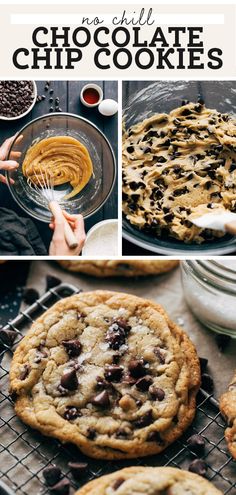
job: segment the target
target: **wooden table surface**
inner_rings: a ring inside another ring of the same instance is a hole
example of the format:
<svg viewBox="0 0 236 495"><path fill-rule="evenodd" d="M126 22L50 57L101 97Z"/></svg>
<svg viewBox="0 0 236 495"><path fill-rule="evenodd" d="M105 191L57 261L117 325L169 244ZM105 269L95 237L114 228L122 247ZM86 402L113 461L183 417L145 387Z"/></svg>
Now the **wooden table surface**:
<svg viewBox="0 0 236 495"><path fill-rule="evenodd" d="M45 92L45 81L37 81L38 95L46 95L45 99L35 105L32 111L25 117L15 121L0 121L0 144L7 138L13 135L17 132L28 122L36 118L49 112L51 105L55 108L53 103L49 101L50 96L54 98L59 97L60 101L59 104L62 111L77 114L89 120L97 126L106 136L110 142L117 160L117 149L118 145L117 128L118 117L117 114L111 117L104 117L98 112L97 108L89 109L81 104L80 99L80 92L82 87L90 81L51 81L49 89ZM114 188L109 198L100 210L85 221L86 232L95 224L104 219L113 218L117 218L118 209L117 202L117 179ZM16 212L22 217L28 217L27 213L18 206L13 199L7 187L0 182L0 207L5 207ZM105 98L111 98L117 101L118 97L117 81L92 81L102 87ZM51 232L47 224L36 220L30 217L36 225L47 248L48 248L51 238ZM50 89L53 89L53 94L48 93Z"/></svg>

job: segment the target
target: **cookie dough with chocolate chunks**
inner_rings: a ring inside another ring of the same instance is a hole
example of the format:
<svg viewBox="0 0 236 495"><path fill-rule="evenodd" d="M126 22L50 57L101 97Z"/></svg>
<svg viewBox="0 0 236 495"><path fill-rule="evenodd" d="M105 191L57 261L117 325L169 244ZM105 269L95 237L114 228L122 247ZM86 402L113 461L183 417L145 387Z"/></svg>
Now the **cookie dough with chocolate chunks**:
<svg viewBox="0 0 236 495"><path fill-rule="evenodd" d="M227 391L221 396L220 401L220 408L221 412L228 422L228 426L225 431L225 437L230 451L233 457L236 459L236 372L229 386Z"/></svg>
<svg viewBox="0 0 236 495"><path fill-rule="evenodd" d="M148 455L160 452L181 435L194 419L196 405L196 396L200 382L199 360L195 348L183 330L170 320L162 307L155 303L129 294L104 291L95 291L75 295L60 301L38 318L15 351L10 372L10 389L16 399L15 406L16 414L27 424L45 434L66 442L73 442L88 456L104 459L122 459Z"/></svg>
<svg viewBox="0 0 236 495"><path fill-rule="evenodd" d="M123 469L101 477L90 482L77 491L75 495L133 495L137 494L142 495L224 495L212 483L198 475L182 470L170 467L147 467L137 466Z"/></svg>
<svg viewBox="0 0 236 495"><path fill-rule="evenodd" d="M158 275L170 271L178 265L178 260L158 260L154 261L146 260L102 260L101 261L95 260L79 260L75 261L71 260L60 260L59 262L61 266L70 271L84 273L98 277L121 276L130 277L135 276Z"/></svg>
<svg viewBox="0 0 236 495"><path fill-rule="evenodd" d="M192 224L189 218L198 206L204 206L210 211L220 205L231 211L236 211L236 120L232 115L222 114L216 110L207 108L201 103L188 103L171 111L170 114L157 114L133 126L125 132L123 144L123 212L131 224L138 228L150 233L156 237L163 235L189 243L202 243L224 235L222 232L199 228Z"/></svg>

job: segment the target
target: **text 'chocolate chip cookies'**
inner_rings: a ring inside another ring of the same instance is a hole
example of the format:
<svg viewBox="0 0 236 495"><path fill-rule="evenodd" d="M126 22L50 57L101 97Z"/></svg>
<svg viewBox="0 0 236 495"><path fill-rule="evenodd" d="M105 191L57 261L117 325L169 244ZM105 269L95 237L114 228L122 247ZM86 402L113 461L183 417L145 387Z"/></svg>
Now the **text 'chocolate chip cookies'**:
<svg viewBox="0 0 236 495"><path fill-rule="evenodd" d="M188 243L193 242L200 243L222 236L223 232L199 229L190 222L189 217L200 207L209 212L222 205L226 210L236 211L236 122L234 117L207 108L201 103L190 103L171 111L170 114L157 114L131 127L124 135L123 152L123 212L131 224L150 233L155 236L166 235Z"/></svg>
<svg viewBox="0 0 236 495"><path fill-rule="evenodd" d="M89 483L77 491L75 495L154 495L222 495L222 492L215 488L210 482L195 474L185 471L169 467L143 467L138 466L123 469L97 479Z"/></svg>
<svg viewBox="0 0 236 495"><path fill-rule="evenodd" d="M195 348L183 330L170 321L162 307L155 303L127 294L104 291L96 291L72 296L57 303L37 320L15 351L10 372L10 389L16 399L15 411L24 422L46 434L62 441L74 443L86 454L92 457L104 459L134 458L160 452L181 435L194 418L196 406L195 400L200 382L199 362Z"/></svg>

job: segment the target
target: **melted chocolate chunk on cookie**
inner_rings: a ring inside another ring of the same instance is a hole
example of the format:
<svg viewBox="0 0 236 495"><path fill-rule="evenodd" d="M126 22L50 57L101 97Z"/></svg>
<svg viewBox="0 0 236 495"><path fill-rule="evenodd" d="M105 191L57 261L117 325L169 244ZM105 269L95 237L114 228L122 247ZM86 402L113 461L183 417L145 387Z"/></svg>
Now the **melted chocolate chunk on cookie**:
<svg viewBox="0 0 236 495"><path fill-rule="evenodd" d="M138 419L133 422L133 425L137 428L143 428L149 425L153 422L153 417L152 410L149 410L142 416Z"/></svg>
<svg viewBox="0 0 236 495"><path fill-rule="evenodd" d="M124 329L116 323L112 323L112 324L108 329L105 339L105 340L109 345L110 348L114 350L118 350L121 346L125 344L126 340L126 333Z"/></svg>
<svg viewBox="0 0 236 495"><path fill-rule="evenodd" d="M100 389L104 390L105 389L109 389L111 388L111 384L102 377L101 376L97 376L96 379L96 383L95 388L99 390Z"/></svg>
<svg viewBox="0 0 236 495"><path fill-rule="evenodd" d="M149 432L147 437L147 441L154 442L160 445L164 445L164 442L162 438L161 437L160 433L157 431L153 431Z"/></svg>
<svg viewBox="0 0 236 495"><path fill-rule="evenodd" d="M91 399L91 403L95 406L103 408L108 408L110 405L110 398L108 393L107 390L102 391L102 392L95 396Z"/></svg>
<svg viewBox="0 0 236 495"><path fill-rule="evenodd" d="M127 319L123 318L115 318L114 320L113 318L113 323L117 324L119 328L125 329L123 330L127 333L129 333L131 329L131 327L128 322ZM131 269L130 265L129 264L129 269Z"/></svg>
<svg viewBox="0 0 236 495"><path fill-rule="evenodd" d="M176 188L173 192L173 196L175 196L175 197L183 195L189 192L189 188L188 190L187 186L184 186L184 187L177 189Z"/></svg>
<svg viewBox="0 0 236 495"><path fill-rule="evenodd" d="M130 436L131 432L129 428L121 427L117 429L116 433L116 437L119 438L128 438L126 437Z"/></svg>
<svg viewBox="0 0 236 495"><path fill-rule="evenodd" d="M142 359L132 359L129 363L128 368L130 373L133 378L138 378L142 377L147 374L147 370L145 367L145 361Z"/></svg>
<svg viewBox="0 0 236 495"><path fill-rule="evenodd" d="M64 418L68 420L73 420L77 418L82 416L82 414L80 410L77 407L73 406L67 406L67 407L64 413Z"/></svg>
<svg viewBox="0 0 236 495"><path fill-rule="evenodd" d="M53 465L45 468L42 473L45 480L48 485L51 486L55 485L60 479L61 477L61 469L58 467L54 465Z"/></svg>
<svg viewBox="0 0 236 495"><path fill-rule="evenodd" d="M187 108L185 109L181 112L182 117L183 116L187 116L191 115L192 111Z"/></svg>
<svg viewBox="0 0 236 495"><path fill-rule="evenodd" d="M174 214L173 213L169 213L165 215L164 214L163 219L168 223L172 222L174 218Z"/></svg>
<svg viewBox="0 0 236 495"><path fill-rule="evenodd" d="M79 340L77 339L73 339L66 341L62 341L62 345L63 345L69 357L76 357L80 355L82 350L82 346Z"/></svg>
<svg viewBox="0 0 236 495"><path fill-rule="evenodd" d="M96 438L97 434L96 430L93 428L88 428L87 433L87 438L90 440L94 440Z"/></svg>
<svg viewBox="0 0 236 495"><path fill-rule="evenodd" d="M29 374L31 370L31 369L30 365L26 364L25 366L24 364L24 368L23 370L20 374L20 375L19 379L21 380L25 380Z"/></svg>
<svg viewBox="0 0 236 495"><path fill-rule="evenodd" d="M125 479L120 477L121 478L118 478L113 482L112 487L115 492L123 483L124 483Z"/></svg>
<svg viewBox="0 0 236 495"><path fill-rule="evenodd" d="M133 146L129 146L126 148L128 153L131 154L134 152L134 147Z"/></svg>
<svg viewBox="0 0 236 495"><path fill-rule="evenodd" d="M122 378L123 372L123 367L116 365L108 365L106 366L105 367L105 371L104 375L106 380L109 382L120 382Z"/></svg>
<svg viewBox="0 0 236 495"><path fill-rule="evenodd" d="M154 385L153 385L149 387L149 392L152 397L153 398L158 400L159 401L163 401L165 397L165 393L164 390Z"/></svg>
<svg viewBox="0 0 236 495"><path fill-rule="evenodd" d="M155 346L154 352L157 357L158 357L161 364L165 364L165 355L164 350L157 346L156 348Z"/></svg>
<svg viewBox="0 0 236 495"><path fill-rule="evenodd" d="M34 360L35 363L38 364L43 361L41 360L44 359L48 357L48 353L44 350L40 351L37 351Z"/></svg>
<svg viewBox="0 0 236 495"><path fill-rule="evenodd" d="M160 155L161 156L155 156L155 161L158 163L163 163L167 162L167 160L164 156Z"/></svg>
<svg viewBox="0 0 236 495"><path fill-rule="evenodd" d="M62 388L66 390L73 391L77 389L79 384L77 376L76 371L77 370L73 369L69 371L68 371L62 375L60 384Z"/></svg>
<svg viewBox="0 0 236 495"><path fill-rule="evenodd" d="M139 390L144 392L149 390L150 385L152 385L153 381L152 377L149 375L147 375L138 379L135 385Z"/></svg>

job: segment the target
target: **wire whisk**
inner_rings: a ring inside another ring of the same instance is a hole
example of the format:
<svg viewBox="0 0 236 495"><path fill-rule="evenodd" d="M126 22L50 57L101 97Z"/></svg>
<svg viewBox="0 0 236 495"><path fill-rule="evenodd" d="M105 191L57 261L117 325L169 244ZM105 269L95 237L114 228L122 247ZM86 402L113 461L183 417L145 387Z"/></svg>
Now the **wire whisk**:
<svg viewBox="0 0 236 495"><path fill-rule="evenodd" d="M27 181L28 186L35 191L46 200L48 209L49 209L55 218L59 213L63 219L64 227L64 233L67 244L72 249L78 247L78 242L75 236L71 227L66 219L63 214L62 209L59 203L56 199L55 195L54 184L52 176L47 170L38 165L39 172L37 171L34 175L28 176Z"/></svg>

